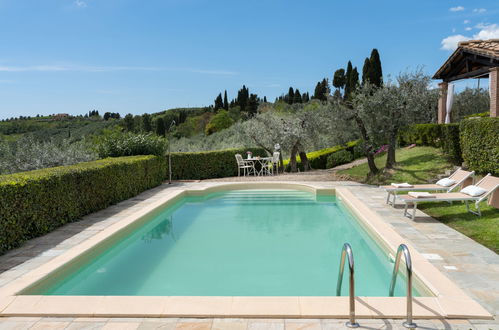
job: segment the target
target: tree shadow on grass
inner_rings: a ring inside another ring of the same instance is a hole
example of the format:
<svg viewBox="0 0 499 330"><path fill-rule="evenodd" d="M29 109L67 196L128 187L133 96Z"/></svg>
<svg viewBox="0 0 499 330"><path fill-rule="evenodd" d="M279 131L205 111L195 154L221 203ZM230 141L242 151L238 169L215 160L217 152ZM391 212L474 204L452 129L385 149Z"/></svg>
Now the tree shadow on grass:
<svg viewBox="0 0 499 330"><path fill-rule="evenodd" d="M408 169L403 167L414 167L421 164L430 163L438 159L439 157L435 155L431 154L426 154L422 155L411 157L397 163L394 169L401 173L405 174L413 178L413 183L424 182L428 182L428 173L433 173L436 175L442 172L446 167L446 166L435 167L430 169Z"/></svg>

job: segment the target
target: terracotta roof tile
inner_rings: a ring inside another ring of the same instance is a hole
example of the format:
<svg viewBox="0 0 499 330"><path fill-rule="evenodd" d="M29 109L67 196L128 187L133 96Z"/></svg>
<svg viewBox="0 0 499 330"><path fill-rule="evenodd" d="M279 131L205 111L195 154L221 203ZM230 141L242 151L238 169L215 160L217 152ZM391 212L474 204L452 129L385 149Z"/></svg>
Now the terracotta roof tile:
<svg viewBox="0 0 499 330"><path fill-rule="evenodd" d="M499 39L492 39L488 40L472 40L460 42L458 45L458 47L471 52L487 56L495 57L499 57Z"/></svg>
<svg viewBox="0 0 499 330"><path fill-rule="evenodd" d="M457 63L462 60L463 53L474 54L480 56L486 57L491 59L491 67L496 66L499 59L499 39L491 39L487 40L473 40L463 41L459 43L457 48L435 74L432 79L443 79L449 73L446 71L450 70L451 63ZM487 67L487 65L482 65L483 67Z"/></svg>

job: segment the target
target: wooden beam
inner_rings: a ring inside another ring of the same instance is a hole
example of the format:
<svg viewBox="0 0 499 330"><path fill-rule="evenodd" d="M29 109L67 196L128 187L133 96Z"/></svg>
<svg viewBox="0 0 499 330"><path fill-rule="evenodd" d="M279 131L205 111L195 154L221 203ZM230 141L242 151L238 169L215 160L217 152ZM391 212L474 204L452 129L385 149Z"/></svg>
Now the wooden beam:
<svg viewBox="0 0 499 330"><path fill-rule="evenodd" d="M443 79L446 82L456 81L457 80L470 78L474 78L478 76L481 76L489 72L490 68L486 67L488 68L482 68L469 72L453 76Z"/></svg>
<svg viewBox="0 0 499 330"><path fill-rule="evenodd" d="M498 60L494 58L482 56L479 56L475 54L468 54L464 56L466 57L465 58L472 61L474 63L475 63L486 66L491 67L499 66L499 60Z"/></svg>

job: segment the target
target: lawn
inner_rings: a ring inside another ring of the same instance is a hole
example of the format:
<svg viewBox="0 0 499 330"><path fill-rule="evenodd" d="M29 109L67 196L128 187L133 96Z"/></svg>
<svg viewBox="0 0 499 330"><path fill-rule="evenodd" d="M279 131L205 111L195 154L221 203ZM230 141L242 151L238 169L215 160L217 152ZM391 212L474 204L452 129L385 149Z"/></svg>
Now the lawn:
<svg viewBox="0 0 499 330"><path fill-rule="evenodd" d="M397 164L394 170L386 173L382 173L373 178L367 180L368 167L367 163L345 170L339 171L339 174L348 176L353 180L360 182L375 184L389 184L393 182L428 183L436 180L438 174L446 173L445 171L452 168L444 156L439 149L431 147L416 147L411 149L398 149L396 154ZM382 169L386 161L386 155L376 158L375 162L378 168Z"/></svg>
<svg viewBox="0 0 499 330"><path fill-rule="evenodd" d="M438 149L430 147L417 147L410 149L399 149L396 154L397 164L394 170L381 174L367 181L368 164L362 164L350 169L339 171L339 174L345 175L356 181L377 184L389 184L393 182L425 183L436 181L438 175L453 167ZM417 205L419 209L436 219L498 253L499 253L499 210L488 206L485 201L481 204L482 216L480 217L467 212L464 203L456 202L452 204L446 203L425 203ZM377 165L381 170L386 160L386 155L376 159Z"/></svg>

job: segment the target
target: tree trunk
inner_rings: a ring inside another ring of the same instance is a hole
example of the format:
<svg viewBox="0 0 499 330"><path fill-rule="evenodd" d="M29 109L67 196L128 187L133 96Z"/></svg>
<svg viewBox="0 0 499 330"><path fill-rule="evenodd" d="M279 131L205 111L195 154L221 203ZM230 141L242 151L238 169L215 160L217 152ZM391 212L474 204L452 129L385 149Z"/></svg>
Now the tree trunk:
<svg viewBox="0 0 499 330"><path fill-rule="evenodd" d="M370 177L376 175L379 171L379 170L376 165L374 159L374 154L371 152L367 151L366 154L368 165L370 172L368 175L368 177Z"/></svg>
<svg viewBox="0 0 499 330"><path fill-rule="evenodd" d="M387 157L385 167L387 169L392 169L396 163L395 153L396 147L396 139L397 133L393 131L390 137L387 153Z"/></svg>
<svg viewBox="0 0 499 330"><path fill-rule="evenodd" d="M278 163L280 173L284 173L284 166L282 152L280 152L279 155L279 165Z"/></svg>
<svg viewBox="0 0 499 330"><path fill-rule="evenodd" d="M303 150L303 146L298 141L299 149L299 154L301 161L302 166L303 164L304 171L307 171L312 169L309 162L308 158L305 151Z"/></svg>
<svg viewBox="0 0 499 330"><path fill-rule="evenodd" d="M364 124L361 119L356 114L355 117L355 121L361 133L362 138L365 144L364 148L367 159L370 172L367 177L370 177L377 174L379 171L374 161L374 157L373 148L372 144L369 142L371 142Z"/></svg>
<svg viewBox="0 0 499 330"><path fill-rule="evenodd" d="M290 158L290 163L291 172L297 172L297 167L296 156L298 152L298 143L295 143L292 148Z"/></svg>

